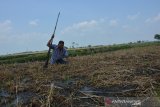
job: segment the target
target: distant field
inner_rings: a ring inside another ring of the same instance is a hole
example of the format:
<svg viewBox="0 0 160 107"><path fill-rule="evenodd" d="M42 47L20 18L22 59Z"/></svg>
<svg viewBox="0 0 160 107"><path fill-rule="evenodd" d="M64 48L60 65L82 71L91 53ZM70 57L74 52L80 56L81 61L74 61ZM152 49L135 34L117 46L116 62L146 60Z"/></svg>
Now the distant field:
<svg viewBox="0 0 160 107"><path fill-rule="evenodd" d="M91 55L97 53L101 53L106 52L119 50L123 49L127 49L137 47L142 47L156 45L160 45L160 42L146 42L142 43L135 43L121 44L105 46L96 46L85 48L72 49L68 49L69 53L70 58L71 57L76 56ZM46 60L47 56L47 51L42 51L44 52L29 52L10 55L2 56L0 56L0 64L4 64L17 63L32 62L35 61L42 61Z"/></svg>

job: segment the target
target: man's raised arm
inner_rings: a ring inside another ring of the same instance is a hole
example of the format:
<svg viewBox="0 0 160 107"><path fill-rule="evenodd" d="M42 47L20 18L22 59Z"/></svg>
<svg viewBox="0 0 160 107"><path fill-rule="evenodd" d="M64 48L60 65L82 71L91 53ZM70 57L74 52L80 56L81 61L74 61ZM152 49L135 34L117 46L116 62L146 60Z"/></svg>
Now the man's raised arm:
<svg viewBox="0 0 160 107"><path fill-rule="evenodd" d="M52 45L52 40L50 39L47 44L48 47L51 47Z"/></svg>

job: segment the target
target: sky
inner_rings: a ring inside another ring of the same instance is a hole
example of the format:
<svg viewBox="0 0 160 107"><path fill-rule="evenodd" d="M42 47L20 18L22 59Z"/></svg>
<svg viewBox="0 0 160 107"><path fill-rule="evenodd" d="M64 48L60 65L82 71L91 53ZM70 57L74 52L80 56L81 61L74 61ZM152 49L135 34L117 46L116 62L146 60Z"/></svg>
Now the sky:
<svg viewBox="0 0 160 107"><path fill-rule="evenodd" d="M58 25L55 33L55 37L52 44L57 44L59 40L63 40L65 42L65 46L71 47L73 42L75 42L77 47L92 45L107 45L124 43L135 42L139 40L146 41L154 41L154 35L160 33L160 10L159 3L160 5L160 0L0 0L0 55L16 53L30 51L41 51L49 49L46 45L48 41L53 33L58 13L60 11L60 15Z"/></svg>

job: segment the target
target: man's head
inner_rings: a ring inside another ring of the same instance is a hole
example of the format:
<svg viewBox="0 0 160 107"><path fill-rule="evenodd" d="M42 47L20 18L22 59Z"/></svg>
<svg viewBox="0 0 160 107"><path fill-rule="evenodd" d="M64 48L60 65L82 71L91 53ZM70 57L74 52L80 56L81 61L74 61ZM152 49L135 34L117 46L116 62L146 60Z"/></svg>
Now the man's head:
<svg viewBox="0 0 160 107"><path fill-rule="evenodd" d="M58 46L59 49L63 49L64 45L64 41L59 41Z"/></svg>

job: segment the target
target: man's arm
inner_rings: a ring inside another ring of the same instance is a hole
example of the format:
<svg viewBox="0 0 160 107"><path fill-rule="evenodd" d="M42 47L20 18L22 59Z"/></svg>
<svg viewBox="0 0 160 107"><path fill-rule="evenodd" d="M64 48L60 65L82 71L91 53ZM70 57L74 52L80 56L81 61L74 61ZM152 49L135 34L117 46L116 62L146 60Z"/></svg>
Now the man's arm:
<svg viewBox="0 0 160 107"><path fill-rule="evenodd" d="M57 46L58 45L52 44L51 40L49 40L47 44L48 47L52 49L55 49Z"/></svg>
<svg viewBox="0 0 160 107"><path fill-rule="evenodd" d="M51 40L52 39L50 39L47 44L47 46L51 48L52 45Z"/></svg>

